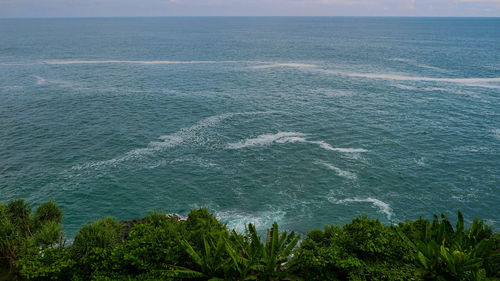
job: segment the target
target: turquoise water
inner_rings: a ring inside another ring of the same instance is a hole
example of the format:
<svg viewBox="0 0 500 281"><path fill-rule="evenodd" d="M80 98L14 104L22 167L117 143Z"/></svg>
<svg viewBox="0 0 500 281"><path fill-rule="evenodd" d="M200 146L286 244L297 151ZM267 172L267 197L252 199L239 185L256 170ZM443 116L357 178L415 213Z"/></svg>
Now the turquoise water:
<svg viewBox="0 0 500 281"><path fill-rule="evenodd" d="M486 220L496 228L500 228L500 19L330 18L132 18L128 19L84 19L0 20L0 201L21 197L36 203L52 198L61 205L65 213L65 231L71 236L81 225L108 214L125 220L140 217L155 209L184 214L194 207L206 207L233 228L241 230L244 223L254 222L262 229L277 221L285 228L302 232L329 223L346 223L355 216L364 214L388 224L442 212L453 217L457 209L463 210L469 222L475 215Z"/></svg>

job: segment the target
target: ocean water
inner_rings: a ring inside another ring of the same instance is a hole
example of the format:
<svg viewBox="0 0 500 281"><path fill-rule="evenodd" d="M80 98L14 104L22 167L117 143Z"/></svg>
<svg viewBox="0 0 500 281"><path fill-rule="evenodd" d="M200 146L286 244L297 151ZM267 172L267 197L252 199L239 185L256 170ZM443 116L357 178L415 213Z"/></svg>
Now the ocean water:
<svg viewBox="0 0 500 281"><path fill-rule="evenodd" d="M282 228L301 232L330 223L347 224L354 216L367 215L388 224L443 213L454 218L456 210L461 209L469 222L477 215L496 229L500 229L500 19L370 18L128 18L106 19L26 19L0 20L0 202L22 197L35 204L53 198L65 211L65 232L71 237L82 225L109 214L123 220L140 217L155 209L186 215L191 208L206 207L232 228L242 231L245 223L254 222L262 230L277 220Z"/></svg>

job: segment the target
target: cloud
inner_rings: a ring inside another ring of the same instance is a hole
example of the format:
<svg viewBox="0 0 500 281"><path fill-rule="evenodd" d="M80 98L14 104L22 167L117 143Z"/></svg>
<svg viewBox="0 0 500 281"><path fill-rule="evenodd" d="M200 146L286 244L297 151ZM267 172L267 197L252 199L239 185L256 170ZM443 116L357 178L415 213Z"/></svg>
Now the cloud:
<svg viewBox="0 0 500 281"><path fill-rule="evenodd" d="M458 2L465 3L489 3L500 4L500 0L458 0Z"/></svg>

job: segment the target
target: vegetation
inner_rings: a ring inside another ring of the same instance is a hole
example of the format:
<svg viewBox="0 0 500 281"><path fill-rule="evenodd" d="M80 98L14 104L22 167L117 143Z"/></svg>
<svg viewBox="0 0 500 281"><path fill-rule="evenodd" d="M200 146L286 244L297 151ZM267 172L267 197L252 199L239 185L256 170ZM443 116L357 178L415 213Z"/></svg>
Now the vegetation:
<svg viewBox="0 0 500 281"><path fill-rule="evenodd" d="M21 199L0 205L0 280L240 280L499 280L500 276L500 235L477 219L467 228L462 215L459 211L455 228L445 216L435 217L432 222L422 218L397 225L387 226L365 217L355 219L350 223L343 226L330 225L321 230L312 230L302 239L294 233L280 232L276 222L263 238L258 234L254 225L249 224L244 234L230 231L205 209L194 209L185 220L159 212L151 213L145 218L128 222L119 222L111 217L103 219L81 228L71 244L66 244L61 229L62 213L55 203L50 201L38 206L32 215L30 205Z"/></svg>

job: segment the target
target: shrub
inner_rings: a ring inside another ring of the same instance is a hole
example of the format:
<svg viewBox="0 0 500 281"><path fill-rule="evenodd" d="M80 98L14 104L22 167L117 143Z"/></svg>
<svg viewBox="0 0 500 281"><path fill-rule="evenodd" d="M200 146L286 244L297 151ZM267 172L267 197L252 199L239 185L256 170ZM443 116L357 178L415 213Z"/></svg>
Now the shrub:
<svg viewBox="0 0 500 281"><path fill-rule="evenodd" d="M435 215L432 223L419 219L417 229L414 223L401 224L397 230L400 236L413 250L415 263L419 268L423 278L429 280L486 280L487 276L494 277L498 276L500 269L499 234L494 235L492 229L476 218L471 226L466 230L463 217L460 211L458 213L458 220L455 230L446 216L441 215L441 222Z"/></svg>
<svg viewBox="0 0 500 281"><path fill-rule="evenodd" d="M316 230L309 231L307 238L303 241L293 261L297 268L296 273L307 280L411 280L416 278L415 267L409 264L411 257L408 253L410 248L401 240L392 228L381 224L378 220L370 220L366 218L356 218L349 224L342 226L326 226L324 231Z"/></svg>
<svg viewBox="0 0 500 281"><path fill-rule="evenodd" d="M82 227L75 237L74 241L69 250L71 258L76 262L77 275L85 277L85 279L91 277L92 261L96 259L92 255L106 253L122 242L122 228L120 223L113 218L109 217L101 220L98 220L92 224Z"/></svg>
<svg viewBox="0 0 500 281"><path fill-rule="evenodd" d="M119 280L178 280L192 278L199 280L413 280L421 279L434 280L483 280L500 276L500 235L477 219L466 229L462 215L459 211L457 226L453 228L446 216L435 217L432 223L422 218L394 226L384 226L377 220L358 218L343 226L328 225L322 230L311 230L299 246L299 237L293 233L279 232L275 222L263 240L253 225L249 224L245 233L228 232L227 227L205 209L192 210L185 222L156 211L144 218L121 223L112 218L102 219L81 228L70 247L64 244L61 229L62 213L55 203L50 201L39 206L33 214L29 205L24 200L16 200L5 204L0 204L0 280Z"/></svg>
<svg viewBox="0 0 500 281"><path fill-rule="evenodd" d="M74 261L70 259L67 248L60 246L62 247L49 248L40 250L35 248L30 248L30 251L19 260L16 264L20 275L27 280L70 280L74 265Z"/></svg>

